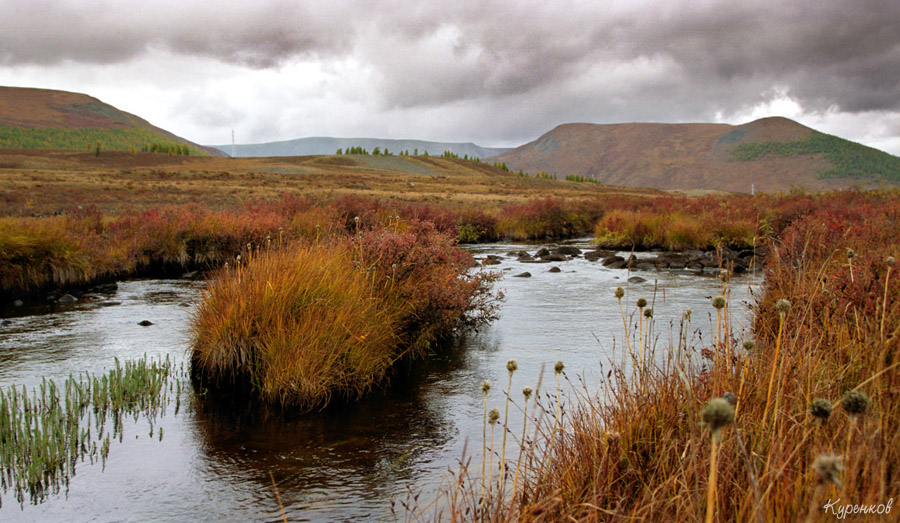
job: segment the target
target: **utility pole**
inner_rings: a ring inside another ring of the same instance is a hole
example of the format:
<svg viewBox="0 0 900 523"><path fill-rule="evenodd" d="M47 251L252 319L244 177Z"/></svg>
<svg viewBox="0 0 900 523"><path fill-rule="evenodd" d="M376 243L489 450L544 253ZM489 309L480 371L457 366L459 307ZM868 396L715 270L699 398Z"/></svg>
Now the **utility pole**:
<svg viewBox="0 0 900 523"><path fill-rule="evenodd" d="M234 129L232 129L232 153L231 155L233 159L235 156L235 142Z"/></svg>

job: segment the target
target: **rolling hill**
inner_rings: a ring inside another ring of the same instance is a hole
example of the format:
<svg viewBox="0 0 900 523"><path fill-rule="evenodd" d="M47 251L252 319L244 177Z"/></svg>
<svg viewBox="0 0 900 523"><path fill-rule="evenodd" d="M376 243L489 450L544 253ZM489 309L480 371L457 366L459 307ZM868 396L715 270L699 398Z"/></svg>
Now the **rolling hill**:
<svg viewBox="0 0 900 523"><path fill-rule="evenodd" d="M309 137L285 141L251 144L239 144L234 146L234 157L272 157L326 155L334 154L338 149L346 150L351 147L361 147L371 152L377 147L381 151L388 151L396 154L407 150L411 154L423 154L427 151L430 156L439 156L445 151L450 151L460 157L467 157L489 158L507 152L510 148L488 148L469 143L436 142L417 140L403 140L368 138ZM232 155L232 145L213 145L213 147L227 154Z"/></svg>
<svg viewBox="0 0 900 523"><path fill-rule="evenodd" d="M140 118L87 95L63 91L13 87L0 87L0 148L21 149L96 150L98 143L101 150L140 151L198 155L222 155L219 151L206 148L159 128Z"/></svg>
<svg viewBox="0 0 900 523"><path fill-rule="evenodd" d="M797 187L815 190L840 188L854 185L871 186L883 183L900 184L900 158L862 145L816 131L786 118L771 117L736 126L725 124L660 124L656 123L598 124L577 123L560 125L536 140L493 158L506 163L512 169L534 174L542 171L555 174L560 178L573 174L593 178L605 184L678 190L781 191Z"/></svg>

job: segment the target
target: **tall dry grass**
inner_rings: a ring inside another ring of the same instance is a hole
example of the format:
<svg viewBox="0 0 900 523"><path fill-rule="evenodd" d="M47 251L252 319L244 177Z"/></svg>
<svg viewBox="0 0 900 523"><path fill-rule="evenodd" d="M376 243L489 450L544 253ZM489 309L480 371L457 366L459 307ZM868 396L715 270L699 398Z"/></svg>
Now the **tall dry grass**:
<svg viewBox="0 0 900 523"><path fill-rule="evenodd" d="M839 197L795 216L772 244L766 267L764 291L755 306L754 343L742 343L726 330L709 344L684 351L679 347L650 357L651 366L617 365L597 396L585 395L577 405L568 409L568 421L560 432L553 429L553 406L544 407L544 423L535 434L536 443L525 448L527 465L516 493L482 502L463 466L441 519L499 521L701 521L828 521L846 504L872 507L883 512L871 520L883 520L887 503L900 497L900 384L900 285L892 272L900 247L900 196L889 194L847 195L843 206ZM703 424L703 406L716 397L734 403L734 424L721 429L721 441L714 444ZM722 322L727 326L729 306L724 307Z"/></svg>
<svg viewBox="0 0 900 523"><path fill-rule="evenodd" d="M485 273L466 274L472 257L457 248L451 237L436 230L430 222L415 222L361 233L355 238L335 238L309 243L246 250L232 264L216 273L192 322L193 342L192 364L194 375L210 388L222 392L233 388L269 403L304 411L324 406L334 398L356 399L386 380L396 361L426 355L436 342L463 325L491 320L493 308L489 287L495 276Z"/></svg>
<svg viewBox="0 0 900 523"><path fill-rule="evenodd" d="M209 384L216 387L250 388L265 401L289 404L305 410L328 403L332 395L360 396L381 380L398 354L400 338L397 328L408 311L396 295L385 291L381 282L355 266L352 250L345 244L331 245L292 246L283 250L256 253L216 273L193 320L193 369Z"/></svg>

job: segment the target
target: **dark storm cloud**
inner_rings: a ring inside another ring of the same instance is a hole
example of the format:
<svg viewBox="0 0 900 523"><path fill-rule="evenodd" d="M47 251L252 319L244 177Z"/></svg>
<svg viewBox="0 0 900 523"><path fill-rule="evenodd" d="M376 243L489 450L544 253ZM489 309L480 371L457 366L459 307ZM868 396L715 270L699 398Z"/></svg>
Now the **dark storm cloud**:
<svg viewBox="0 0 900 523"><path fill-rule="evenodd" d="M900 111L900 8L895 0L813 0L736 2L715 0L656 0L537 2L528 0L480 2L469 0L453 2L352 0L327 2L281 0L237 1L96 1L5 0L0 25L0 65L111 64L169 56L205 59L255 70L280 70L298 62L315 63L325 75L343 76L323 85L360 86L370 104L362 109L379 118L447 118L434 126L456 125L455 137L494 133L495 139L511 141L534 136L565 121L709 121L717 117L748 113L747 109L771 100L774 92L789 96L807 111ZM334 103L356 107L345 89L334 89Z"/></svg>
<svg viewBox="0 0 900 523"><path fill-rule="evenodd" d="M66 61L94 64L119 63L142 55L155 48L259 68L270 67L297 56L309 55L328 56L349 48L353 34L345 30L345 11L339 7L311 10L296 2L274 1L256 3L143 1L134 2L11 0L0 22L0 63L11 65L35 64L50 65Z"/></svg>

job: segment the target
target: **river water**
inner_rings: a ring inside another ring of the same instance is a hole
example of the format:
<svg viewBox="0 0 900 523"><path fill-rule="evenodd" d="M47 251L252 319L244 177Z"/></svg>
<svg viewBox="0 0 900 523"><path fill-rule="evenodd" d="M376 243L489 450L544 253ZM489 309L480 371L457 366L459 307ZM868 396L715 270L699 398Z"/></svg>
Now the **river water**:
<svg viewBox="0 0 900 523"><path fill-rule="evenodd" d="M478 258L490 253L504 256L500 264L485 268L505 273L495 287L505 295L497 322L469 333L440 355L405 370L391 385L360 402L293 419L280 416L266 418L214 408L185 382L181 409L169 408L154 424L164 429L162 440L144 419L126 419L122 442L113 441L106 464L80 462L67 486L37 502L18 502L13 491L0 491L0 521L281 521L273 478L289 521L393 520L392 499L400 519L404 518L401 502L418 493L418 507L428 504L465 454L480 464L482 437L482 380L493 382L488 405L503 408L507 380L506 361L515 358L520 368L513 377L512 398L520 402L522 386L537 386L544 365L544 390L555 389L553 366L558 359L566 363L566 377L580 389L596 390L613 361L622 360L623 324L613 292L617 286L627 287L626 302L631 305L641 295L654 303L654 339L660 354L676 339L683 310L691 308L694 342L712 330L710 297L722 293L718 279L671 272L628 273L579 258L554 264L522 264L505 253L524 249L533 253L538 245L488 244L471 249ZM44 377L62 382L70 373L107 371L118 360L170 356L181 369L189 350L187 326L194 306L202 297L203 283L184 280L136 280L121 282L115 296L87 296L73 305L17 311L0 324L0 386L37 386ZM732 324L738 333L748 328L751 293L760 279L747 275L732 279ZM510 414L510 428L520 433L522 415L514 407ZM634 274L649 280L643 283L627 283ZM516 443L509 441L507 459L514 455ZM513 277L525 270L533 275L529 278ZM138 326L140 320L151 320L153 326ZM557 265L561 273L547 271Z"/></svg>

